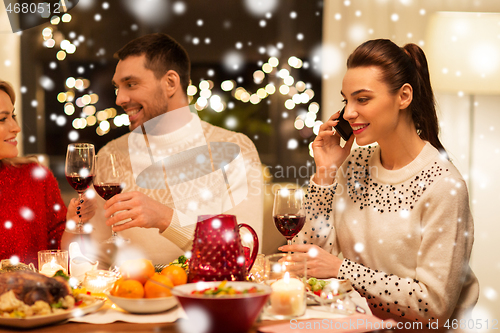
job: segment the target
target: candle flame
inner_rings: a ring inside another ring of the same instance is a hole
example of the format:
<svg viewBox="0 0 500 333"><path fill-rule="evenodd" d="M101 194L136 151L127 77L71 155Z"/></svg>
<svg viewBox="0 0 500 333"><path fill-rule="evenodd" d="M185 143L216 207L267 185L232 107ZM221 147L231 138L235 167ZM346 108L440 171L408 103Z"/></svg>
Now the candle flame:
<svg viewBox="0 0 500 333"><path fill-rule="evenodd" d="M290 280L290 276L289 272L285 272L284 277L283 279L286 284L289 284Z"/></svg>

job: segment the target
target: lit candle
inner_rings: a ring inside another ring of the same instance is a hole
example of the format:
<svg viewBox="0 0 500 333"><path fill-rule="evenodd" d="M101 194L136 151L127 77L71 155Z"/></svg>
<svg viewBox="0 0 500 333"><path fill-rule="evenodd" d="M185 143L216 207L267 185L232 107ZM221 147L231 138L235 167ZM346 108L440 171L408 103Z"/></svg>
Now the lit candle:
<svg viewBox="0 0 500 333"><path fill-rule="evenodd" d="M305 311L305 288L303 283L298 278L290 278L289 272L285 272L283 279L276 280L271 286L272 288L272 292L270 299L272 310L276 315L293 316L302 315Z"/></svg>
<svg viewBox="0 0 500 333"><path fill-rule="evenodd" d="M44 264L39 272L39 273L45 275L49 277L53 277L56 272L60 270L63 270L66 275L67 273L67 272L61 265L57 264L55 258L52 258L50 262Z"/></svg>
<svg viewBox="0 0 500 333"><path fill-rule="evenodd" d="M109 291L112 287L114 283L117 279L117 275L113 272L101 270L91 270L86 273L82 285L89 291L93 293L105 293Z"/></svg>

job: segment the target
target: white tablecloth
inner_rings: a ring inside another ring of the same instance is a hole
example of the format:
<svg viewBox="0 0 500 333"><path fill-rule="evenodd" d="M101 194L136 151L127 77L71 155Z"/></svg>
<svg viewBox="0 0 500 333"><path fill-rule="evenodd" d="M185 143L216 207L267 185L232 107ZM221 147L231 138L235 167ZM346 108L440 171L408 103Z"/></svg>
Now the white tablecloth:
<svg viewBox="0 0 500 333"><path fill-rule="evenodd" d="M180 305L163 313L153 314L131 314L121 309L115 305L109 300L107 300L104 306L99 311L80 317L70 319L70 321L97 324L107 324L119 321L134 323L164 323L173 322L180 318L187 318L187 316ZM317 306L308 306L306 312L303 316L297 318L297 320L319 318L339 318L347 316L345 315L326 311ZM355 290L350 295L353 302L365 310L367 315L370 315L371 313L365 298L361 297ZM261 315L261 320L274 320L274 318L265 315Z"/></svg>

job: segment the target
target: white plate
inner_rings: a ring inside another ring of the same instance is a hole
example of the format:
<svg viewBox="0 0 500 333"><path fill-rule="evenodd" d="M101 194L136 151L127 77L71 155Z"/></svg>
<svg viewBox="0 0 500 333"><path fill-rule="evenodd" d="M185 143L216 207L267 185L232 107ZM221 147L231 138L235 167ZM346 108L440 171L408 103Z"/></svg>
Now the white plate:
<svg viewBox="0 0 500 333"><path fill-rule="evenodd" d="M103 306L105 299L96 298L95 302L89 305L70 310L60 313L56 314L36 316L25 318L6 318L0 317L0 326L7 326L21 328L30 328L47 325L55 323L75 317L80 317L89 313L94 312Z"/></svg>
<svg viewBox="0 0 500 333"><path fill-rule="evenodd" d="M331 299L334 300L338 298L342 298L351 293L354 289L350 280L342 280L334 278L329 278L331 279L319 279L317 280L329 282L336 281L339 283L339 292L338 297L335 297ZM307 291L307 293L312 297L307 297L307 304L310 305L318 305L319 303L316 299L320 296L313 295L315 294L311 291Z"/></svg>
<svg viewBox="0 0 500 333"><path fill-rule="evenodd" d="M174 296L157 298L144 298L136 299L119 297L106 294L109 299L116 305L122 309L130 313L147 314L163 312L170 309L174 307L178 304L177 300Z"/></svg>

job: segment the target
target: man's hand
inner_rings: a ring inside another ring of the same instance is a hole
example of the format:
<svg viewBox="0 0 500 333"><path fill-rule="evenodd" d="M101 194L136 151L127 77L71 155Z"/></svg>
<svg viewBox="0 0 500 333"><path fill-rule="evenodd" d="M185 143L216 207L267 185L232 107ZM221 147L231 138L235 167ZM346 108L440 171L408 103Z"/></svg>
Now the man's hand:
<svg viewBox="0 0 500 333"><path fill-rule="evenodd" d="M106 202L104 206L105 212L105 217L108 218L106 222L107 226L113 226L113 231L117 232L134 227L151 228L158 228L161 233L170 225L173 215L173 210L155 200L140 192L135 191L116 195ZM115 224L128 219L132 219L122 225L115 225Z"/></svg>
<svg viewBox="0 0 500 333"><path fill-rule="evenodd" d="M300 259L307 258L307 277L328 278L337 277L342 261L338 257L315 245L303 245L287 245L279 247L279 251L287 252L289 251L294 252L292 258L296 258Z"/></svg>

